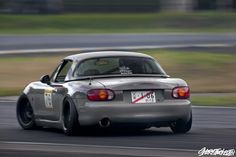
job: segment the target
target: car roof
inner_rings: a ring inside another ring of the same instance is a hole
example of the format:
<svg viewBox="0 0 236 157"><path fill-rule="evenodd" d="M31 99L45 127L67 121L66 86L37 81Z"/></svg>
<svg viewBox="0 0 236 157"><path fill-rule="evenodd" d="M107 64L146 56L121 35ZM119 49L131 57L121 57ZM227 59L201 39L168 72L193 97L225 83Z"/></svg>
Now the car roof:
<svg viewBox="0 0 236 157"><path fill-rule="evenodd" d="M91 58L104 57L109 57L120 56L124 56L139 57L152 58L151 56L141 53L136 52L120 51L91 51L93 52L78 53L80 54L71 55L64 58L65 59L73 60L74 61L78 61Z"/></svg>

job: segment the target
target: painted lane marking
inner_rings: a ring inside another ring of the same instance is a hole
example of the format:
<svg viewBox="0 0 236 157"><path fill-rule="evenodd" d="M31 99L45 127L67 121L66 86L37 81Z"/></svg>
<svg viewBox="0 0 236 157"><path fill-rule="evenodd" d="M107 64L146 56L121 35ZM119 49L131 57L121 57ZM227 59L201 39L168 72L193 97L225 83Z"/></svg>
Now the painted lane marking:
<svg viewBox="0 0 236 157"><path fill-rule="evenodd" d="M0 103L16 103L16 101L12 100L0 100Z"/></svg>
<svg viewBox="0 0 236 157"><path fill-rule="evenodd" d="M199 150L191 149L185 149L169 148L157 148L141 147L124 146L116 146L100 145L93 145L77 144L70 144L54 143L38 142L27 142L7 141L0 141L0 144L16 144L23 145L21 144L28 145L36 145L53 146L61 146L78 147L87 147L100 148L104 148L121 149L126 149L143 150L155 150L166 151L170 151L187 152L196 152Z"/></svg>
<svg viewBox="0 0 236 157"><path fill-rule="evenodd" d="M131 50L144 49L155 49L174 48L182 48L201 47L207 47L211 48L224 47L231 47L236 46L236 44L220 44L214 43L212 44L189 44L163 45L152 45L146 46L148 45L138 46L120 46L102 47L96 47L72 48L60 48L42 49L31 49L13 50L2 50L0 51L0 55L9 54L22 54L39 53L57 53L70 52L89 51L95 51L111 49Z"/></svg>
<svg viewBox="0 0 236 157"><path fill-rule="evenodd" d="M194 106L196 105L192 106L192 108L202 108L217 109L236 109L236 107L221 106ZM0 100L0 103L16 103L16 100Z"/></svg>
<svg viewBox="0 0 236 157"><path fill-rule="evenodd" d="M192 106L192 108L203 108L216 109L236 109L236 107L220 106Z"/></svg>

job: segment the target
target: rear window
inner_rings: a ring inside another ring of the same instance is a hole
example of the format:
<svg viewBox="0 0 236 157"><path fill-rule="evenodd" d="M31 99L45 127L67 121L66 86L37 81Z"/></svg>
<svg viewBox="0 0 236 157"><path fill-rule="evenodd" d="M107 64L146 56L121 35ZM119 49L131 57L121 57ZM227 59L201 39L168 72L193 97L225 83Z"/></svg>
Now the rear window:
<svg viewBox="0 0 236 157"><path fill-rule="evenodd" d="M154 60L150 58L136 57L105 57L101 58L95 58L86 60L81 62L75 69L74 74L73 72L74 77L86 76L103 75L117 75L142 74L165 74L165 73L157 62Z"/></svg>

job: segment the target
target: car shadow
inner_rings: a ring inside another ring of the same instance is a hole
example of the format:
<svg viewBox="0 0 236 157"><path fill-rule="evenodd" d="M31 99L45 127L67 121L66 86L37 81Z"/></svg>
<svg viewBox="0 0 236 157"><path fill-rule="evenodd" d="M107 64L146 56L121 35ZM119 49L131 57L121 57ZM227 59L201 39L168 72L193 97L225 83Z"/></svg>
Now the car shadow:
<svg viewBox="0 0 236 157"><path fill-rule="evenodd" d="M116 129L104 128L81 128L77 130L77 132L72 136L85 137L113 137L138 136L169 136L173 135L172 131L168 128L160 128L142 129L134 129L120 128ZM63 131L59 129L49 128L40 128L39 130L43 131L56 133L61 134L63 134Z"/></svg>
<svg viewBox="0 0 236 157"><path fill-rule="evenodd" d="M137 129L127 129L123 128L125 129L97 129L93 130L87 129L82 130L75 135L80 136L93 136L112 137L129 136L155 136L162 135L160 136L167 135L172 135L173 133L169 130L163 130L154 129L156 130L148 129L143 130Z"/></svg>

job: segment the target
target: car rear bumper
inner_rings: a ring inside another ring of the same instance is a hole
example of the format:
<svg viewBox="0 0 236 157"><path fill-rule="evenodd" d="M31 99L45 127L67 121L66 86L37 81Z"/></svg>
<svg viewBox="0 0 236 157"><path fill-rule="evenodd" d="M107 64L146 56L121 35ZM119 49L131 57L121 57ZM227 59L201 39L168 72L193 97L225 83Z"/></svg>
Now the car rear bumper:
<svg viewBox="0 0 236 157"><path fill-rule="evenodd" d="M125 104L121 102L120 103L108 102L86 102L83 107L77 107L79 114L79 122L81 126L98 125L101 120L107 117L112 125L119 124L141 124L153 126L161 126L180 119L187 121L190 119L191 109L190 100L177 100L173 101L169 100L170 101L163 101L162 103L154 104Z"/></svg>

